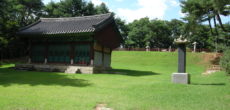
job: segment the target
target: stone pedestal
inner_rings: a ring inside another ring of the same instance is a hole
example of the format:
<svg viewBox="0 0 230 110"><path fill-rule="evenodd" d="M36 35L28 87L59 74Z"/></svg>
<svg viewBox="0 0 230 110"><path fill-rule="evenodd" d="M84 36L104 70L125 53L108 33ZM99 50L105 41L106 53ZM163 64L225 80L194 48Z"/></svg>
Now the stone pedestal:
<svg viewBox="0 0 230 110"><path fill-rule="evenodd" d="M173 83L182 84L189 84L190 82L190 77L188 73L173 73L172 76L172 81Z"/></svg>

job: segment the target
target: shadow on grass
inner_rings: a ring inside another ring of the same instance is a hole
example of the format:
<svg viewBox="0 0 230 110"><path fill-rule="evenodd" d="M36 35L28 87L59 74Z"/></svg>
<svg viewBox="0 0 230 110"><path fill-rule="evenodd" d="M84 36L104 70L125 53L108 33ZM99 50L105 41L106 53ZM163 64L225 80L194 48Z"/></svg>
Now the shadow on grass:
<svg viewBox="0 0 230 110"><path fill-rule="evenodd" d="M80 79L75 78L74 74L73 76L64 74L60 74L52 72L43 72L25 71L21 71L5 68L0 68L0 85L5 86L5 87L10 86L13 84L27 84L31 86L44 85L54 85L65 86L82 87L90 86L91 85L88 80Z"/></svg>
<svg viewBox="0 0 230 110"><path fill-rule="evenodd" d="M213 86L225 86L227 84L223 83L193 83L190 85L200 85Z"/></svg>
<svg viewBox="0 0 230 110"><path fill-rule="evenodd" d="M126 76L140 76L155 75L160 75L160 73L156 73L151 71L145 71L135 70L121 69L111 69L113 70L106 71L106 73L111 74L128 75Z"/></svg>

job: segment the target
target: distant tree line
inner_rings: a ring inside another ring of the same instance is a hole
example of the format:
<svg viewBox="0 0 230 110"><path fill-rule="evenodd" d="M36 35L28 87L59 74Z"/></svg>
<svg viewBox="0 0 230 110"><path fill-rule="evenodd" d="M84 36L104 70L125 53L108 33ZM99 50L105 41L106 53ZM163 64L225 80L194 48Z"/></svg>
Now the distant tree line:
<svg viewBox="0 0 230 110"><path fill-rule="evenodd" d="M191 41L189 46L192 47L192 42L197 42L198 44L198 48L210 48L214 47L212 45L213 41L211 36L210 35L210 31L208 27L208 25L198 25L196 29L197 29L197 31L190 35L185 35L185 34L187 30L185 30L186 26L187 26L186 23L181 20L173 19L170 21L155 19L151 20L148 18L143 18L139 20L136 20L133 22L126 25L124 26L126 27L125 32L121 32L124 34L124 38L123 46L126 48L146 48L144 47L149 46L152 48L164 48L175 47L173 41L181 35L182 35Z"/></svg>
<svg viewBox="0 0 230 110"><path fill-rule="evenodd" d="M229 38L229 33L221 30L219 25L218 24L216 28L213 27L211 31L208 24L196 24L196 27L193 29L189 29L191 25L187 23L189 21L184 21L176 19L173 19L170 21L156 19L150 20L150 19L146 17L139 20L136 20L128 24L123 23L119 23L123 21L118 19L117 18L117 23L122 26L120 26L121 31L124 41L122 45L125 48L146 48L144 47L149 46L152 48L169 48L170 46L175 48L176 45L172 42L181 35L187 38L190 42L188 46L191 48L193 47L192 43L197 41L197 48L205 48L213 50L217 49L216 48L216 44L218 44L217 47L219 51L223 50L223 47L229 46L230 40L229 42L228 36ZM212 32L213 28L214 29L218 31L218 35L213 35ZM230 24L226 23L228 24L224 24L225 28L230 30Z"/></svg>

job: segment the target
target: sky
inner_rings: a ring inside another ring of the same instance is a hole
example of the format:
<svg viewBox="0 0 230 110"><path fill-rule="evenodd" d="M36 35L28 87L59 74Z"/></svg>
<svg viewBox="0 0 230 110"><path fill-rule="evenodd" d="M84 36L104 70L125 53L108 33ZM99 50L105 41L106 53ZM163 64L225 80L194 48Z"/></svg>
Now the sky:
<svg viewBox="0 0 230 110"><path fill-rule="evenodd" d="M127 22L129 23L133 21L133 20L137 20L144 17L148 17L151 19L172 20L170 19L180 19L186 15L182 13L181 14L181 9L179 0L85 0L87 1L91 1L96 5L98 5L102 3L103 2L107 5L111 12L115 12L116 16L121 18ZM223 17L223 22L229 21L230 17ZM42 0L46 4L51 1L51 0ZM58 2L61 0L52 0L52 1L56 2Z"/></svg>

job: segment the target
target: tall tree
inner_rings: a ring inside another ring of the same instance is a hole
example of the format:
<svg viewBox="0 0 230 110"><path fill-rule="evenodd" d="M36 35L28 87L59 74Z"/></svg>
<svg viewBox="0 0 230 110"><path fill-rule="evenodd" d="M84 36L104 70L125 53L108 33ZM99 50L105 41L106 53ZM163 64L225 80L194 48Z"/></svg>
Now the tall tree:
<svg viewBox="0 0 230 110"><path fill-rule="evenodd" d="M43 15L45 17L68 17L85 16L99 14L108 13L109 11L109 10L105 4L103 2L102 4L95 7L93 3L91 2L87 2L84 0L63 0L57 3L52 2L52 1L45 6L44 11L45 11Z"/></svg>
<svg viewBox="0 0 230 110"><path fill-rule="evenodd" d="M123 39L122 45L124 46L122 47L128 47L129 42L128 38L128 34L129 30L128 26L125 22L125 21L119 18L114 19L116 20L116 23L119 30Z"/></svg>
<svg viewBox="0 0 230 110"><path fill-rule="evenodd" d="M41 10L43 6L43 4L41 0L1 0L0 5L1 5L0 9L1 11L0 20L1 24L0 29L1 55L1 56L12 57L18 56L19 54L24 52L22 45L25 42L15 35L15 34L19 28L29 24L33 22L39 18L42 12ZM1 45L4 44L6 45Z"/></svg>
<svg viewBox="0 0 230 110"><path fill-rule="evenodd" d="M130 30L128 34L128 38L127 41L128 39L127 43L129 43L128 45L141 48L145 48L146 45L148 45L150 36L148 35L150 35L150 31L151 31L149 27L150 23L150 22L149 18L141 18L140 20L136 20L128 25Z"/></svg>
<svg viewBox="0 0 230 110"><path fill-rule="evenodd" d="M19 5L16 5L16 10L17 10L15 14L19 16L17 17L20 17L20 22L19 20L20 26L24 26L30 24L36 20L40 17L42 13L41 10L43 6L44 6L42 1L40 0L18 0L18 2L15 2Z"/></svg>
<svg viewBox="0 0 230 110"><path fill-rule="evenodd" d="M45 17L59 17L64 16L60 9L60 3L56 3L52 1L51 2L47 4L44 8L45 13L44 11L43 16Z"/></svg>
<svg viewBox="0 0 230 110"><path fill-rule="evenodd" d="M220 25L223 30L223 31L228 32L226 31L230 32L230 30L226 30L223 24L220 16L223 15L221 16L226 16L230 15L230 8L229 4L230 6L230 1L228 0L215 0L211 1L213 2L213 10Z"/></svg>
<svg viewBox="0 0 230 110"><path fill-rule="evenodd" d="M221 17L219 16L228 16L230 13L229 8L230 10L230 1L228 0L181 0L182 11L183 13L187 13L187 17L185 19L187 18L188 21L193 23L194 25L194 22L199 23L206 21L208 21L210 29L211 30L212 28L211 21L213 18L215 24L216 22L216 17L223 31L229 31L225 29L222 23Z"/></svg>
<svg viewBox="0 0 230 110"><path fill-rule="evenodd" d="M86 15L93 15L97 13L97 9L96 11L94 4L91 2L89 2L86 6L84 14L84 15L88 16Z"/></svg>
<svg viewBox="0 0 230 110"><path fill-rule="evenodd" d="M81 0L63 0L65 1L61 1L59 7L61 13L62 11L61 15L62 13L62 16L68 17L81 16L83 15L82 10L83 10L85 6L83 1Z"/></svg>
<svg viewBox="0 0 230 110"><path fill-rule="evenodd" d="M172 20L168 22L168 25L171 31L172 36L171 34L171 36L175 38L176 38L183 34L184 28L185 23L183 21L176 19L172 19Z"/></svg>
<svg viewBox="0 0 230 110"><path fill-rule="evenodd" d="M229 16L230 14L230 1L228 0L182 0L181 3L182 8L182 12L186 13L187 16L184 18L187 22L188 20L188 25L186 25L186 27L189 33L190 32L195 33L195 32L199 26L202 22L208 21L211 34L214 38L213 39L215 43L216 49L217 51L217 45L220 45L220 41L222 35L224 35L219 33L225 32L229 33L230 31L230 30L227 30L225 26L223 24L220 16ZM213 19L213 25L211 22ZM212 26L214 26L214 32ZM225 37L229 36L225 34ZM217 24L217 20L218 22L220 24ZM221 29L221 30L219 29L220 27Z"/></svg>
<svg viewBox="0 0 230 110"><path fill-rule="evenodd" d="M150 28L151 32L150 35L151 39L150 37L150 42L151 46L157 47L160 48L169 48L167 47L172 46L173 40L172 32L168 24L169 24L168 21L161 20L155 19L151 21Z"/></svg>
<svg viewBox="0 0 230 110"><path fill-rule="evenodd" d="M100 14L109 13L109 10L105 3L102 3L98 6L96 6L97 14Z"/></svg>

